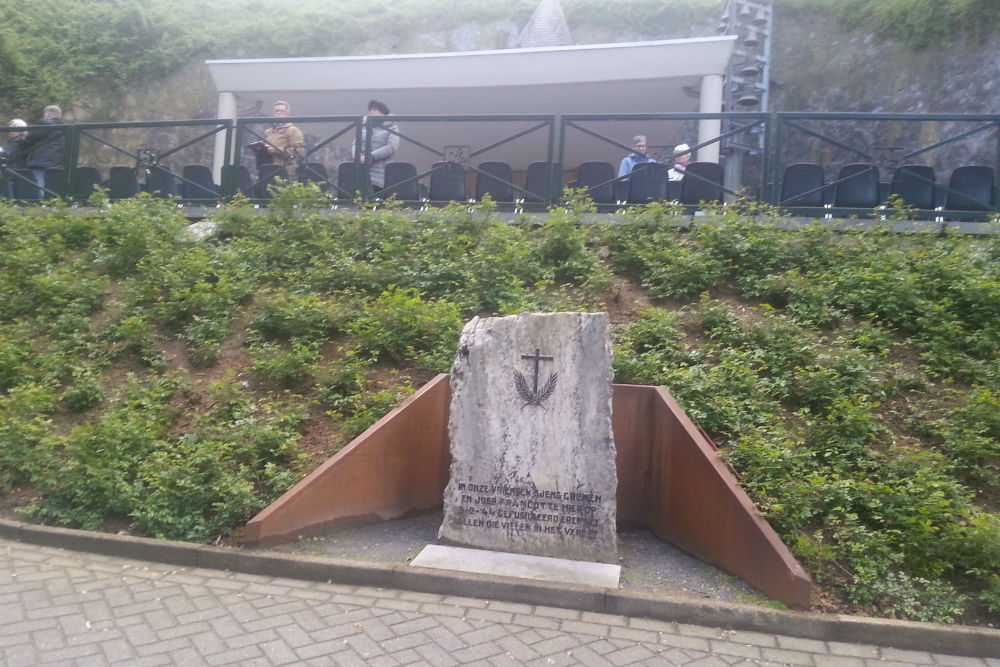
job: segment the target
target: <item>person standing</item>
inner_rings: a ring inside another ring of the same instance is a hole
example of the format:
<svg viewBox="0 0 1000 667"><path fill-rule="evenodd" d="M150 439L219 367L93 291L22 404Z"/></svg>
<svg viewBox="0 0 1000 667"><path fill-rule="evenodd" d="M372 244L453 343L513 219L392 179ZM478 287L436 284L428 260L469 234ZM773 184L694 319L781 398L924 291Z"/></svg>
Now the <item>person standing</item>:
<svg viewBox="0 0 1000 667"><path fill-rule="evenodd" d="M273 156L276 161L283 164L290 180L295 180L297 168L304 155L304 140L302 132L290 122L276 123L265 130L264 135L264 145L268 153ZM273 112L274 117L281 118L287 118L290 114L291 109L289 104L283 100L275 101Z"/></svg>
<svg viewBox="0 0 1000 667"><path fill-rule="evenodd" d="M633 152L622 159L617 177L624 182L629 180L628 176L637 164L654 161L646 154L647 148L647 139L645 135L638 135L634 137L632 142Z"/></svg>
<svg viewBox="0 0 1000 667"><path fill-rule="evenodd" d="M682 180L686 167L691 160L691 149L689 145L683 143L674 147L673 154L674 165L668 172L668 178L672 181L678 181Z"/></svg>
<svg viewBox="0 0 1000 667"><path fill-rule="evenodd" d="M27 156L23 149L23 143L27 133L23 131L11 131L6 134L6 139L2 149L4 160L4 165L5 170L27 169ZM5 190L4 195L12 198L14 189L13 181L9 176L3 181ZM23 119L15 118L8 123L8 127L26 127L27 123Z"/></svg>
<svg viewBox="0 0 1000 667"><path fill-rule="evenodd" d="M28 132L21 144L21 151L27 153L26 166L33 172L36 185L39 189L39 199L44 198L45 170L49 168L63 168L65 152L65 134L58 126L63 125L62 114L60 107L56 105L47 105L43 110L42 129Z"/></svg>
<svg viewBox="0 0 1000 667"><path fill-rule="evenodd" d="M373 99L368 102L368 118L375 117L371 119L371 147L369 169L369 177L373 190L377 192L383 189L385 185L385 166L396 152L400 142L398 125L391 120L380 118L390 114L389 108L382 102ZM367 121L362 129L361 146L352 145L352 150L362 164L366 164L365 146Z"/></svg>

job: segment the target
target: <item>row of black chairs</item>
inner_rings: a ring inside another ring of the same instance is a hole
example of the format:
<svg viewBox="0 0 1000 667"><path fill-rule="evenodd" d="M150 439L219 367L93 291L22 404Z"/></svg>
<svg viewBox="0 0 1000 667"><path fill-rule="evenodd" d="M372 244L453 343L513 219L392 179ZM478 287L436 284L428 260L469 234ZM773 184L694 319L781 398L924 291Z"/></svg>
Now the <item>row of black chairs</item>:
<svg viewBox="0 0 1000 667"><path fill-rule="evenodd" d="M859 163L843 165L834 182L826 183L822 166L812 163L796 163L785 167L780 188L780 205L789 208L807 208L831 206L836 208L871 209L884 204L893 196L899 196L906 205L922 210L981 211L993 210L996 204L994 171L991 167L971 165L959 166L952 171L946 185L937 183L935 169L925 165L903 165L894 170L891 181L881 182L879 170L875 165Z"/></svg>
<svg viewBox="0 0 1000 667"><path fill-rule="evenodd" d="M45 169L44 190L39 191L31 169L10 169L5 175L5 181L10 184L10 189L0 188L3 193L9 192L15 200L32 201L54 197L66 197L83 202L94 192L95 187L106 190L113 199L127 198L144 191L163 197L176 196L191 200L219 200L220 190L213 180L211 170L204 165L186 165L180 179L164 167L152 167L146 174L144 182L139 182L138 171L135 167L112 166L106 179L97 168L90 166L80 166L75 169L74 189L72 193L65 192L64 170L60 168Z"/></svg>
<svg viewBox="0 0 1000 667"><path fill-rule="evenodd" d="M626 177L618 178L613 164L600 161L590 161L579 164L576 179L570 183L570 187L585 188L595 203L604 204L628 203L633 204L644 204L654 201L676 201L689 207L705 202L719 202L723 200L723 170L720 164L709 162L692 162L687 165L680 180L669 180L667 165L655 162L638 163Z"/></svg>
<svg viewBox="0 0 1000 667"><path fill-rule="evenodd" d="M955 168L946 184L939 184L932 166L904 165L895 170L889 183L880 181L878 167L862 163L843 165L834 181L826 182L823 167L814 163L795 163L785 168L779 188L779 205L791 209L827 208L872 210L897 194L907 205L921 210L984 211L996 209L995 173L991 167L968 165ZM427 174L419 174L413 163L396 161L385 165L385 187L378 195L385 198L393 196L403 201L466 201L490 196L495 202L543 201L559 195L562 177L550 162L533 162L528 166L523 187L515 185L512 169L506 162L490 161L477 164L473 188L467 186L466 167L450 162L436 162ZM716 163L696 162L689 164L681 181L669 181L666 166L652 162L637 165L627 179L620 179L609 162L590 161L579 164L572 187L584 188L597 204L641 204L663 199L690 205L723 200L722 167ZM112 199L127 198L143 191L162 197L176 196L191 202L218 203L223 189L213 179L211 170L205 165L185 165L179 177L160 165L146 171L145 182L139 183L136 167L111 167L106 180L94 166L76 167L73 199L85 201L97 186L107 190ZM309 162L297 170L298 181L314 181L343 200L367 191L366 171L353 163L339 164L336 181L331 181L324 164ZM255 182L246 166L225 166L222 180L246 196L257 199L270 199L269 186L279 178L289 180L283 165L261 165ZM6 176L14 199L30 201L65 195L62 169L47 169L45 175L45 193L38 190L32 170L9 170ZM429 173L428 186L421 180ZM0 187L0 197L9 191Z"/></svg>

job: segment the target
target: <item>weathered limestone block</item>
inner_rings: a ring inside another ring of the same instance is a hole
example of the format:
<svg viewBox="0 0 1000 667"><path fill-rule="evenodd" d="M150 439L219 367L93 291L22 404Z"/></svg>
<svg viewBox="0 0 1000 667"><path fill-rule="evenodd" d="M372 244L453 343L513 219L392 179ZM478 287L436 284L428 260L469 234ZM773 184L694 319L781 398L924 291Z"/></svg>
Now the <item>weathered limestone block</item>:
<svg viewBox="0 0 1000 667"><path fill-rule="evenodd" d="M475 318L465 325L451 374L452 393L449 428L452 463L444 500L444 519L438 536L461 545L533 555L608 562L616 562L616 502L617 480L611 416L612 390L611 350L606 313L546 313L494 318Z"/></svg>

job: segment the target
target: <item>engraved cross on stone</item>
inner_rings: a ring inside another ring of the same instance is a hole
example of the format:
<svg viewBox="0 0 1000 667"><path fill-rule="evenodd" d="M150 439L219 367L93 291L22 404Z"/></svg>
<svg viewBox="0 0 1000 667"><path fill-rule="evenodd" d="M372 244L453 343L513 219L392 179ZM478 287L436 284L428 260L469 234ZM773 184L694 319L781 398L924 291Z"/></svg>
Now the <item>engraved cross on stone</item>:
<svg viewBox="0 0 1000 667"><path fill-rule="evenodd" d="M554 361L554 356L548 356L540 355L540 349L536 348L534 354L522 354L520 358L534 361L533 386L533 391L537 396L538 390L539 366L541 361Z"/></svg>

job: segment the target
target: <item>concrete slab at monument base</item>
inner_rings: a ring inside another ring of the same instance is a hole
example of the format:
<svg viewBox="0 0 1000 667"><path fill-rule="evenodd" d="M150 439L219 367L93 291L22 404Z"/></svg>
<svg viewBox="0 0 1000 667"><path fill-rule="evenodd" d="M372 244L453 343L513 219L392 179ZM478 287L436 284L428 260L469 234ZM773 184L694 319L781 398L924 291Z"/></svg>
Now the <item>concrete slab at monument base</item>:
<svg viewBox="0 0 1000 667"><path fill-rule="evenodd" d="M740 577L756 589L793 608L809 608L812 585L809 577L754 506L719 457L712 443L697 429L665 388L647 386L613 385L613 423L618 481L617 520L646 525L661 539L702 560ZM448 375L442 373L251 520L246 528L245 542L266 547L303 536L320 534L335 524L366 519L391 519L441 506L450 461L447 430L450 392Z"/></svg>
<svg viewBox="0 0 1000 667"><path fill-rule="evenodd" d="M557 582L613 588L618 588L621 568L617 565L572 560L442 545L427 545L409 565L413 566Z"/></svg>

